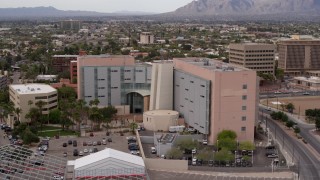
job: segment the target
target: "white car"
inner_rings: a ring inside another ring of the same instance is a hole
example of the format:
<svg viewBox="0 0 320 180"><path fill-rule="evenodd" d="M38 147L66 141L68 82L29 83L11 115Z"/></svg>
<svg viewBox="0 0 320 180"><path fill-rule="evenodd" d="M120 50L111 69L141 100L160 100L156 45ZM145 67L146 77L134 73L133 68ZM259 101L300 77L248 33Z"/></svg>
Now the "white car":
<svg viewBox="0 0 320 180"><path fill-rule="evenodd" d="M106 139L103 139L102 142L103 145L106 145L107 143Z"/></svg>
<svg viewBox="0 0 320 180"><path fill-rule="evenodd" d="M97 144L97 142L95 140L93 143L93 146L96 146Z"/></svg>
<svg viewBox="0 0 320 180"><path fill-rule="evenodd" d="M203 145L207 145L208 143L209 142L205 139L202 141Z"/></svg>
<svg viewBox="0 0 320 180"><path fill-rule="evenodd" d="M196 154L197 152L197 150L196 149L192 149L192 154Z"/></svg>
<svg viewBox="0 0 320 180"><path fill-rule="evenodd" d="M62 176L58 175L54 175L53 178L55 180L63 180L65 178Z"/></svg>
<svg viewBox="0 0 320 180"><path fill-rule="evenodd" d="M88 153L89 152L88 149L84 149L83 151L84 153Z"/></svg>
<svg viewBox="0 0 320 180"><path fill-rule="evenodd" d="M155 147L151 147L151 152L152 154L156 154L156 152L157 152Z"/></svg>
<svg viewBox="0 0 320 180"><path fill-rule="evenodd" d="M93 149L91 147L89 150L90 155L92 152L93 154Z"/></svg>
<svg viewBox="0 0 320 180"><path fill-rule="evenodd" d="M138 151L131 151L131 154L134 155L139 155L141 153Z"/></svg>
<svg viewBox="0 0 320 180"><path fill-rule="evenodd" d="M283 92L277 91L273 92L276 94L281 94Z"/></svg>
<svg viewBox="0 0 320 180"><path fill-rule="evenodd" d="M192 164L193 166L197 165L197 158L195 156L192 160Z"/></svg>
<svg viewBox="0 0 320 180"><path fill-rule="evenodd" d="M84 154L83 150L82 152L81 150L79 153L79 156L83 156Z"/></svg>
<svg viewBox="0 0 320 180"><path fill-rule="evenodd" d="M310 95L310 93L308 92L304 92L303 95Z"/></svg>

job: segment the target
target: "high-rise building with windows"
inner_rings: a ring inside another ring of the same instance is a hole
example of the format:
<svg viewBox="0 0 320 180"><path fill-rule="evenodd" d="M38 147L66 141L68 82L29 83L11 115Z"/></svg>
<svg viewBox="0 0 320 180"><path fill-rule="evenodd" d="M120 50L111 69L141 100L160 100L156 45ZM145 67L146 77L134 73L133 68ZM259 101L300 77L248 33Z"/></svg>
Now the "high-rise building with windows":
<svg viewBox="0 0 320 180"><path fill-rule="evenodd" d="M114 105L112 106L130 105L130 113L141 113L149 109L149 104L152 68L151 65L145 64L135 64L133 56L119 55L101 55L93 56L89 56L79 56L77 62L78 98L83 99L88 103L92 100L97 99L100 101L99 105L102 106Z"/></svg>
<svg viewBox="0 0 320 180"><path fill-rule="evenodd" d="M188 125L194 128L203 134L207 135L209 143L215 143L218 133L226 129L236 131L239 141L247 140L253 142L254 138L254 126L257 115L256 113L258 101L257 90L258 89L256 72L240 66L228 64L213 60L194 58L173 59L174 67L174 110L178 111Z"/></svg>
<svg viewBox="0 0 320 180"><path fill-rule="evenodd" d="M228 45L230 49L229 54L229 62L235 64L254 70L258 72L265 73L274 74L275 58L275 54L276 46L272 44L252 43L236 43Z"/></svg>
<svg viewBox="0 0 320 180"><path fill-rule="evenodd" d="M278 45L279 45L279 54L278 67L282 69L283 69L286 74L296 75L300 75L306 73L314 71L319 71L320 69L320 40L314 40L306 39L308 40L300 39L294 39L290 40L280 41Z"/></svg>
<svg viewBox="0 0 320 180"><path fill-rule="evenodd" d="M140 35L140 44L153 44L154 42L154 35L150 32L142 32Z"/></svg>

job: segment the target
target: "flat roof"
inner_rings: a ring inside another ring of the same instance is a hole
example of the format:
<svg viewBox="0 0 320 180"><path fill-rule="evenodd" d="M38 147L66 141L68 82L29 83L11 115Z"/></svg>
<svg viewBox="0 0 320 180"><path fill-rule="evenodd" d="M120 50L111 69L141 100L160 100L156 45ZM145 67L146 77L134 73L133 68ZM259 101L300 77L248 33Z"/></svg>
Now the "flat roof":
<svg viewBox="0 0 320 180"><path fill-rule="evenodd" d="M33 94L46 93L57 92L57 90L49 85L45 84L13 84L15 85L10 85L10 87L20 94Z"/></svg>
<svg viewBox="0 0 320 180"><path fill-rule="evenodd" d="M114 55L106 54L102 54L100 55L89 55L77 56L81 59L85 59L98 58L122 58L129 57L127 58L131 57L130 58L134 56L126 55Z"/></svg>
<svg viewBox="0 0 320 180"><path fill-rule="evenodd" d="M230 72L249 71L253 71L253 70L246 68L242 66L237 65L228 63L224 63L224 62L206 58L173 58L187 63L207 69L212 71L225 72Z"/></svg>

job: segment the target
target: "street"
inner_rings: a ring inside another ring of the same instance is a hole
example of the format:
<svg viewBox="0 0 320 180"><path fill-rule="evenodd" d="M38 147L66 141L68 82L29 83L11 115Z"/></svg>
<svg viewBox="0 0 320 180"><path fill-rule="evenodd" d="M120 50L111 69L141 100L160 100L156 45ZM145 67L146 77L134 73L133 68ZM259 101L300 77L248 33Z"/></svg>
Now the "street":
<svg viewBox="0 0 320 180"><path fill-rule="evenodd" d="M319 162L315 156L314 154L313 154L300 143L297 139L290 136L277 124L271 119L267 116L265 116L267 122L267 126L272 134L273 134L275 138L283 142L283 146L285 151L289 153L290 157L292 157L294 162L295 162L297 169L296 167L297 172L302 180L319 180L320 176L319 172L320 172ZM268 111L264 110L264 113L269 113ZM260 109L260 111L262 110L264 109ZM307 135L309 138L310 136Z"/></svg>

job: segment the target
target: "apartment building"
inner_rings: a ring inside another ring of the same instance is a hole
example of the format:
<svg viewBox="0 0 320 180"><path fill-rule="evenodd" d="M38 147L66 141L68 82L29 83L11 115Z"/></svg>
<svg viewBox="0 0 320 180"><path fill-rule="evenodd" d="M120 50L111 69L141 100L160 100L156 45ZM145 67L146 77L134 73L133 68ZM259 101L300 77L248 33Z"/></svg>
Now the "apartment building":
<svg viewBox="0 0 320 180"><path fill-rule="evenodd" d="M149 109L149 104L151 80L152 68L150 64L136 64L134 61L134 57L126 55L98 55L96 56L79 56L77 62L78 98L85 100L88 105L90 101L98 98L100 102L99 106L109 106L107 105L119 106L130 105L130 113L141 113Z"/></svg>
<svg viewBox="0 0 320 180"><path fill-rule="evenodd" d="M248 43L236 43L228 45L230 49L229 56L229 62L235 64L254 70L258 72L265 73L274 74L275 58L275 54L276 46L272 44L249 43Z"/></svg>
<svg viewBox="0 0 320 180"><path fill-rule="evenodd" d="M154 35L150 32L142 32L140 35L140 44L153 44L154 42Z"/></svg>
<svg viewBox="0 0 320 180"><path fill-rule="evenodd" d="M25 117L25 115L29 112L29 108L36 107L36 102L40 101L40 100L45 102L46 103L47 103L43 108L42 114L48 114L50 110L57 108L58 102L57 90L49 85L43 84L16 84L14 85L10 85L9 88L10 102L11 100L14 104L15 109L16 108L20 108L22 111L19 117L21 122L28 122L28 121ZM28 103L32 101L32 104ZM13 125L13 122L9 122L12 123Z"/></svg>
<svg viewBox="0 0 320 180"><path fill-rule="evenodd" d="M69 66L70 70L70 77L71 83L72 83L76 84L77 83L73 81L77 80L77 73L78 75L77 70L77 62L76 60L74 61L70 61L70 68Z"/></svg>
<svg viewBox="0 0 320 180"><path fill-rule="evenodd" d="M52 56L52 67L57 73L66 72L64 71L69 71L70 67L70 62L73 61L77 60L78 55L56 55Z"/></svg>
<svg viewBox="0 0 320 180"><path fill-rule="evenodd" d="M315 71L320 70L320 40L311 40L297 39L294 39L290 40L280 41L278 45L279 51L279 61L278 59L279 68L283 69L286 74L295 75L300 75L305 74L306 71Z"/></svg>
<svg viewBox="0 0 320 180"><path fill-rule="evenodd" d="M78 31L80 30L82 26L82 22L78 20L74 20L70 19L71 20L64 20L60 22L60 28L66 30L73 30Z"/></svg>
<svg viewBox="0 0 320 180"><path fill-rule="evenodd" d="M253 142L254 138L254 127L257 116L256 112L258 101L257 90L258 86L256 72L252 70L239 66L206 59L192 58L184 58L180 59L173 59L174 67L174 110L178 111L188 125L196 129L201 133L207 135L209 143L216 143L217 134L223 130L227 129L235 131L237 133L239 141L247 140Z"/></svg>

